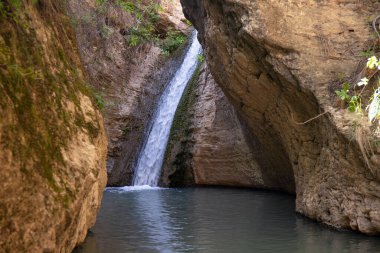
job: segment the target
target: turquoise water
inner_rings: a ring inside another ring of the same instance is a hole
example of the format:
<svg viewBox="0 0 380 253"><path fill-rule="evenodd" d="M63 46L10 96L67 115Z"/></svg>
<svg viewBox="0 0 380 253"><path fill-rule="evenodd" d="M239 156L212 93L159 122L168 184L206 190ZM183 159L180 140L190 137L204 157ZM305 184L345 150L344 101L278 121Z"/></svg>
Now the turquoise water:
<svg viewBox="0 0 380 253"><path fill-rule="evenodd" d="M350 252L355 253L367 252L372 253L380 252L380 238L366 236L351 232L335 231L311 221L295 213L294 196L270 192L244 189L212 188L130 190L134 188L124 188L124 190L109 189L105 192L100 212L96 224L88 236L84 245L74 251L76 253L110 253L143 252L241 252L268 253L321 253L325 252L338 253Z"/></svg>

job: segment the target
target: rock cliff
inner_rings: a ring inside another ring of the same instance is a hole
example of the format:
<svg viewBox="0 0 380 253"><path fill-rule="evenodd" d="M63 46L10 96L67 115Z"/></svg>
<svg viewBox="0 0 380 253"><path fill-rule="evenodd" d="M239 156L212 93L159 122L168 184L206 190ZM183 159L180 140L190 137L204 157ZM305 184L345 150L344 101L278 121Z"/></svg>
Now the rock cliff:
<svg viewBox="0 0 380 253"><path fill-rule="evenodd" d="M106 182L106 164L107 142L102 117L97 109L91 91L87 86L77 48L75 34L72 29L70 19L65 15L67 8L65 1L47 0L37 1L0 1L0 8L0 154L0 252L71 252L76 245L84 240L88 230L94 223Z"/></svg>
<svg viewBox="0 0 380 253"><path fill-rule="evenodd" d="M167 186L190 185L219 185L239 187L264 187L261 172L253 157L246 134L246 129L241 123L234 109L221 90L216 84L205 64L197 69L197 72L187 87L176 113L167 150L165 162L163 168L161 184Z"/></svg>
<svg viewBox="0 0 380 253"><path fill-rule="evenodd" d="M380 3L372 1L315 1L309 0L295 1L199 0L181 0L186 17L191 20L199 32L199 38L204 47L207 62L213 76L248 128L249 141L253 156L259 170L257 179L263 180L263 186L296 193L296 207L297 211L311 218L339 228L348 228L370 234L378 234L380 230L380 180L379 147L372 145L373 152L369 155L365 152L367 143L379 143L362 133L367 128L360 116L353 116L337 106L331 85L341 75L350 76L359 70L357 65L362 59L359 54L367 49L373 32L371 26L365 17L375 17ZM217 173L215 167L202 166L203 176L210 172ZM214 184L218 174L212 178L203 177L202 184ZM261 181L251 182L252 186L260 185ZM219 179L218 183L224 185L224 181ZM233 117L225 117L224 122ZM228 139L228 133L222 135ZM214 140L207 140L212 144Z"/></svg>
<svg viewBox="0 0 380 253"><path fill-rule="evenodd" d="M116 1L100 1L92 0L82 1L70 0L70 14L75 21L75 25L80 53L91 84L98 96L104 100L104 107L105 127L107 131L109 142L109 147L107 163L108 181L108 186L123 186L131 183L133 169L147 129L154 111L155 106L166 84L171 78L183 58L182 49L164 56L159 44L165 41L169 31L179 31L185 34L190 33L190 28L185 22L179 1L129 1L129 8L124 7ZM131 40L132 35L139 40L135 46ZM148 12L148 16L142 16L142 21L136 17ZM156 9L156 3L160 3L160 8ZM150 23L144 25L144 20Z"/></svg>

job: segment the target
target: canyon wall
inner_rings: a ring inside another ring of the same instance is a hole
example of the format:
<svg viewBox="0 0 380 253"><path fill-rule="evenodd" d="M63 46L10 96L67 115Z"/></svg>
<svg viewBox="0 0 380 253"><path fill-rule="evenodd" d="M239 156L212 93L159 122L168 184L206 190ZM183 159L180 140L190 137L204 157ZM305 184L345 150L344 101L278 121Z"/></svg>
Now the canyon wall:
<svg viewBox="0 0 380 253"><path fill-rule="evenodd" d="M130 9L124 9L118 2L106 1L102 3L94 0L80 1L70 0L70 14L75 24L79 48L84 65L89 77L91 85L99 97L104 100L103 114L105 118L105 127L108 135L109 147L107 163L108 181L108 186L122 186L130 184L133 176L133 170L141 147L159 98L165 86L174 74L183 59L186 43L179 49L165 55L160 45L164 43L170 31L178 31L189 36L191 28L185 21L179 1L129 1ZM150 14L137 19L140 8L147 8L142 11ZM140 40L137 45L131 44L131 36L136 36ZM160 3L160 8L156 9L155 2Z"/></svg>
<svg viewBox="0 0 380 253"><path fill-rule="evenodd" d="M106 165L107 143L102 117L96 105L92 92L88 88L76 44L76 38L70 18L65 14L67 9L66 1L48 0L37 1L0 1L0 151L0 252L71 252L76 245L85 239L88 229L95 223L95 219L106 183Z"/></svg>
<svg viewBox="0 0 380 253"><path fill-rule="evenodd" d="M363 116L351 114L338 106L333 84L341 75L350 76L359 72L358 63L366 59L360 55L373 41L371 24L366 18L375 18L380 3L371 1L296 1L198 0L181 0L185 15L194 25L199 32L199 38L204 48L207 62L213 77L235 109L247 129L245 136L254 159L255 169L260 176L250 182L252 187L259 186L257 178L262 179L262 187L277 189L296 193L296 210L311 218L339 228L347 228L370 234L378 234L380 230L380 175L378 137L367 134L368 124ZM199 176L201 184L213 184L218 176L206 177L209 172L218 173L219 163L201 167L201 172L194 168L194 177ZM201 150L204 156L212 149L215 139L209 139ZM220 122L236 128L234 117L225 116ZM197 140L215 137L214 131L208 131L208 138L198 129ZM197 164L199 154L190 152L191 163ZM194 114L204 115L208 110L199 111L195 110ZM205 130L213 120L209 119L204 124ZM229 182L218 181L222 185L229 185ZM190 138L193 149L195 140ZM214 159L219 155L210 153ZM229 135L224 134L226 141ZM196 128L190 130L195 133Z"/></svg>
<svg viewBox="0 0 380 253"><path fill-rule="evenodd" d="M248 142L245 127L240 121L234 109L214 80L206 64L202 64L198 68L196 73L186 89L175 116L162 172L161 185L168 186L197 185L218 185L238 187L264 187L261 171L255 161Z"/></svg>

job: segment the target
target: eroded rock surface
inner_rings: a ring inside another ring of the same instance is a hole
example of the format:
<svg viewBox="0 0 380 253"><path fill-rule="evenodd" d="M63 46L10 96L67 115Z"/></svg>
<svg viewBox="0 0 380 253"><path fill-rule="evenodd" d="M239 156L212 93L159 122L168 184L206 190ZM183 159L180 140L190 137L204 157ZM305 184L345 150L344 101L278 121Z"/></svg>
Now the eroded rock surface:
<svg viewBox="0 0 380 253"><path fill-rule="evenodd" d="M213 76L249 128L251 146L262 175L264 186L296 193L296 210L309 217L336 227L349 228L370 234L380 233L380 165L373 159L368 162L363 154L363 140L360 128L354 128L355 122L343 109L335 107L336 101L329 87L340 75L350 76L357 71L357 64L361 59L360 52L365 50L373 32L366 17L374 17L379 9L379 3L372 1L295 1L199 0L181 0L185 14L194 24L199 32L200 40L204 47L207 61ZM310 121L309 120L326 111L326 113Z"/></svg>
<svg viewBox="0 0 380 253"><path fill-rule="evenodd" d="M240 122L234 109L227 99L222 91L216 84L207 67L203 66L197 73L187 88L178 108L174 121L165 161L162 178L162 184L176 186L180 184L195 185L218 185L248 187L264 187L261 172L253 157L250 146L246 140L245 129Z"/></svg>
<svg viewBox="0 0 380 253"><path fill-rule="evenodd" d="M41 0L34 4L30 1L24 1L18 6L9 1L1 4L0 31L0 187L0 252L71 252L77 244L83 242L89 228L95 223L95 219L106 183L106 165L107 143L102 116L96 107L91 93L87 88L76 44L75 34L72 29L70 19L65 15L67 8L65 1Z"/></svg>
<svg viewBox="0 0 380 253"><path fill-rule="evenodd" d="M121 186L130 184L133 174L133 169L140 149L144 140L145 132L148 127L157 102L166 84L174 74L183 57L181 50L170 56L163 56L162 51L155 43L149 41L132 47L129 42L129 37L132 29L139 27L135 17L136 13L125 11L114 2L106 2L101 6L94 0L80 1L72 0L70 4L71 16L75 20L79 48L87 72L89 76L91 85L100 97L104 98L105 106L103 112L109 143L109 147L107 163L108 179L108 186ZM181 31L186 34L190 33L190 28L184 21L180 3L176 1L160 1L162 8L155 26L156 36L165 36L169 29ZM139 1L143 5L153 4L153 1Z"/></svg>
<svg viewBox="0 0 380 253"><path fill-rule="evenodd" d="M197 91L197 100L194 106L194 131L193 164L193 168L196 184L220 185L235 186L262 186L263 182L261 172L256 164L245 137L243 128L239 121L234 109L228 101L221 89L217 86L207 67L201 74Z"/></svg>

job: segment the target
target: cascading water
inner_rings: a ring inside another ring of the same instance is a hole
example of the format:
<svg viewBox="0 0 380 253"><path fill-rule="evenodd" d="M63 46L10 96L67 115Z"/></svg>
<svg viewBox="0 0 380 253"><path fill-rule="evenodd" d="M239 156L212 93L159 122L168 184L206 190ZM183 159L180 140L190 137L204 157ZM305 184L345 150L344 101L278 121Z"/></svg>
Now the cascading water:
<svg viewBox="0 0 380 253"><path fill-rule="evenodd" d="M133 181L133 185L142 185L157 186L160 174L166 148L174 115L185 87L194 73L198 63L198 56L201 52L201 46L197 39L197 34L195 31L192 36L192 43L185 57L183 62L173 78L168 85L159 101L153 124L138 160Z"/></svg>

